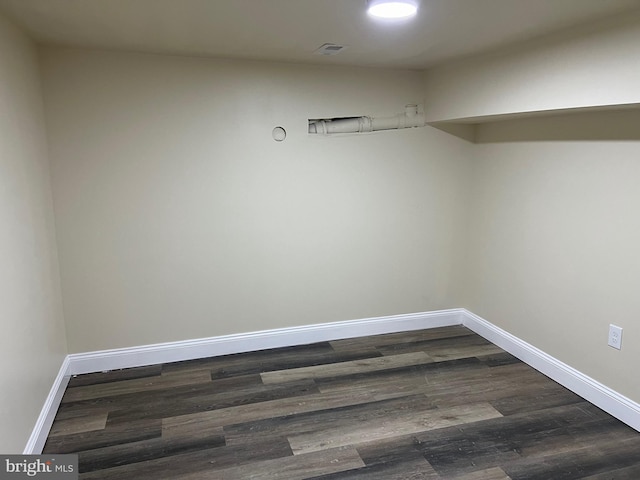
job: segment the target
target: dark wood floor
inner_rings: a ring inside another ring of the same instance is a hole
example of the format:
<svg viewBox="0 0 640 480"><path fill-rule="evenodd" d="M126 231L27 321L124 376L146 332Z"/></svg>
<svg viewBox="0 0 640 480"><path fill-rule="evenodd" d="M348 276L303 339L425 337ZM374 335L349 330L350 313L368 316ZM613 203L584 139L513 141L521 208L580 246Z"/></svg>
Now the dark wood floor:
<svg viewBox="0 0 640 480"><path fill-rule="evenodd" d="M337 341L72 377L45 447L45 453L79 453L81 479L261 479L385 480L450 479L487 480L640 479L640 434L461 326Z"/></svg>

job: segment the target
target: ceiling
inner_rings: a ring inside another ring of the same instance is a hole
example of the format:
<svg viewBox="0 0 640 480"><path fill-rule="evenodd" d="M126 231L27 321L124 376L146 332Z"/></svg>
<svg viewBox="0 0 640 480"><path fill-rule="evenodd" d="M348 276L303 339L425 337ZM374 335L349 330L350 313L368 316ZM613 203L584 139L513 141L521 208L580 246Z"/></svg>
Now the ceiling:
<svg viewBox="0 0 640 480"><path fill-rule="evenodd" d="M640 9L640 0L422 0L418 16L410 21L373 21L365 12L367 0L0 0L0 10L42 44L198 56L227 57L287 62L423 69L455 58L497 49L522 41ZM336 56L313 55L314 50L324 43L335 43L349 47Z"/></svg>

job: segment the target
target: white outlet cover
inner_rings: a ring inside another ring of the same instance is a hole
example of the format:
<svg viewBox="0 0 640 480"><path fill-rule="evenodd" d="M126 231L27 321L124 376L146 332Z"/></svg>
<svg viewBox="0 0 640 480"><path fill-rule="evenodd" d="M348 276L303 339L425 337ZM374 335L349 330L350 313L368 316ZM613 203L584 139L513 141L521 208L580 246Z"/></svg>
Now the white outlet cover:
<svg viewBox="0 0 640 480"><path fill-rule="evenodd" d="M608 345L619 350L621 349L622 337L622 328L614 325L610 323L609 330Z"/></svg>

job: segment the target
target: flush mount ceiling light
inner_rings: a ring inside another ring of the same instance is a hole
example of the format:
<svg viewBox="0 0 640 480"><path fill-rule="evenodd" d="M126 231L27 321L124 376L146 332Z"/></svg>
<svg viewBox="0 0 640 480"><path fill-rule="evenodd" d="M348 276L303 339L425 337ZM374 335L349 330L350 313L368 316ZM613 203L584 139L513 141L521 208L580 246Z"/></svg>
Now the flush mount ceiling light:
<svg viewBox="0 0 640 480"><path fill-rule="evenodd" d="M418 0L368 0L368 14L377 18L398 19L408 18L416 15L418 8Z"/></svg>

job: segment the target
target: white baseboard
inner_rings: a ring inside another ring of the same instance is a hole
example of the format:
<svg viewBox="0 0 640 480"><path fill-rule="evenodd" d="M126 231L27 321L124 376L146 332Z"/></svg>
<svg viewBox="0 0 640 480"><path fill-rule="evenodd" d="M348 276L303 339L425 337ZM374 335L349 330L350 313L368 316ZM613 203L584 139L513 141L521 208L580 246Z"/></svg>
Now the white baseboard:
<svg viewBox="0 0 640 480"><path fill-rule="evenodd" d="M466 327L490 341L565 387L640 432L640 404L635 402L564 363L469 311L462 309L463 323Z"/></svg>
<svg viewBox="0 0 640 480"><path fill-rule="evenodd" d="M41 453L52 425L66 387L71 375L150 365L273 348L284 347L339 339L440 327L462 324L463 309L446 310L380 317L285 328L199 339L67 355L50 391L33 431L24 450L25 455Z"/></svg>
<svg viewBox="0 0 640 480"><path fill-rule="evenodd" d="M68 369L69 365L69 357L67 356L64 360L56 378L50 390L43 407L32 432L24 449L23 454L40 454L45 444L65 390L69 381Z"/></svg>
<svg viewBox="0 0 640 480"><path fill-rule="evenodd" d="M462 308L438 311L371 318L285 328L199 339L76 354L69 355L69 369L68 374L72 375L186 360L296 345L347 338L439 327L443 326L458 325L462 323Z"/></svg>

